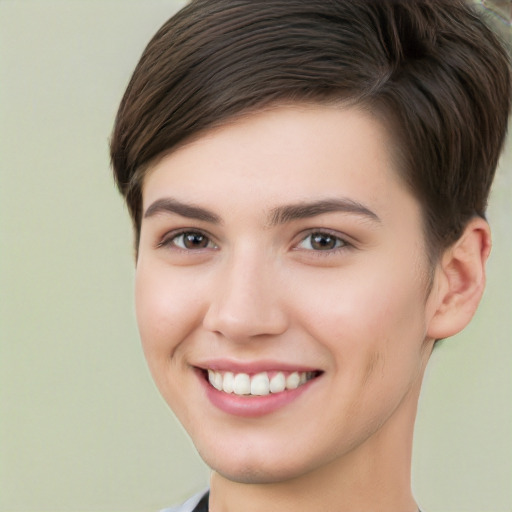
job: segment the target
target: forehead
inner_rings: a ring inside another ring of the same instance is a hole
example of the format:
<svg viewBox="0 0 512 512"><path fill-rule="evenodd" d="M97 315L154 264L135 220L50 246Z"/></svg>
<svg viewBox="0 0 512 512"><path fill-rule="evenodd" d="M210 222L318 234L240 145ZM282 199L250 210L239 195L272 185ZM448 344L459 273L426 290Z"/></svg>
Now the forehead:
<svg viewBox="0 0 512 512"><path fill-rule="evenodd" d="M341 197L367 204L379 210L386 210L400 196L418 206L402 182L393 159L393 141L386 128L368 113L354 107L295 105L275 107L239 118L207 132L184 144L160 160L148 170L143 182L143 209L167 194L189 201L221 207L266 208L272 208L286 202L306 201L312 198Z"/></svg>

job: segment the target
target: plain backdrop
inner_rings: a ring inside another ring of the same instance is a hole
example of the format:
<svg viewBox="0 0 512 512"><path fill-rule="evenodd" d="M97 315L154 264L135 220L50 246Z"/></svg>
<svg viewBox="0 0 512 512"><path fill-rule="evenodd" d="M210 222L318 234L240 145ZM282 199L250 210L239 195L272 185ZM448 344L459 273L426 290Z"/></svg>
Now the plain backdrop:
<svg viewBox="0 0 512 512"><path fill-rule="evenodd" d="M108 140L116 109L133 68L149 38L183 2L168 0L0 0L0 487L1 512L153 511L180 501L208 484L208 472L152 383L140 350L133 305L133 268L131 230L128 214L114 187L108 160ZM414 491L423 509L432 512L508 512L512 511L512 148L508 148L499 170L488 215L494 232L494 248L488 268L488 287L477 317L463 333L437 346L427 373L418 417L413 466Z"/></svg>

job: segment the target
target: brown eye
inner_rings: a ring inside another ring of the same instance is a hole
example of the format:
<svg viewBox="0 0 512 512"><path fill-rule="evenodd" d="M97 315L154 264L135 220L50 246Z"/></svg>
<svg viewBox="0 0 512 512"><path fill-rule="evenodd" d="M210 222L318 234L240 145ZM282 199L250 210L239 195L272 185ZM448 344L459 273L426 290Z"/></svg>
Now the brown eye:
<svg viewBox="0 0 512 512"><path fill-rule="evenodd" d="M188 232L183 232L173 237L170 241L173 245L182 249L193 250L215 247L213 243L207 236L200 232L195 232L192 231Z"/></svg>
<svg viewBox="0 0 512 512"><path fill-rule="evenodd" d="M299 247L303 249L318 251L327 251L337 249L346 245L348 245L342 239L333 235L328 233L319 232L315 232L310 234L300 242Z"/></svg>

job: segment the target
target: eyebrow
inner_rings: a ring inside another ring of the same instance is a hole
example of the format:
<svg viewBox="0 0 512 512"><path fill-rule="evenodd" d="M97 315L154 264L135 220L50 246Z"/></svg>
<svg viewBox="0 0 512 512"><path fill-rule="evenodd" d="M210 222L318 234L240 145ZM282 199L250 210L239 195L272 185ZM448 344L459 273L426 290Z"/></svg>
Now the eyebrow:
<svg viewBox="0 0 512 512"><path fill-rule="evenodd" d="M346 198L336 198L316 201L312 202L303 202L295 204L282 206L275 208L271 211L270 221L270 225L273 226L289 222L295 220L312 217L327 213L339 212L353 214L364 217L372 221L380 223L381 219L371 210L359 202Z"/></svg>
<svg viewBox="0 0 512 512"><path fill-rule="evenodd" d="M221 224L221 218L211 211L201 207L179 201L169 197L156 200L147 209L144 214L144 218L148 218L161 213L176 214L183 217L207 222L217 224Z"/></svg>
<svg viewBox="0 0 512 512"><path fill-rule="evenodd" d="M375 222L381 222L380 218L371 210L359 202L346 198L337 198L314 201L310 202L306 201L294 204L280 206L272 209L269 216L269 225L274 226L301 219L313 217L327 213L332 213L339 212L353 214L364 217ZM220 216L205 208L191 204L182 202L170 197L166 197L155 201L148 207L144 214L144 218L148 218L161 213L176 214L183 217L207 222L215 224L222 224L222 220Z"/></svg>

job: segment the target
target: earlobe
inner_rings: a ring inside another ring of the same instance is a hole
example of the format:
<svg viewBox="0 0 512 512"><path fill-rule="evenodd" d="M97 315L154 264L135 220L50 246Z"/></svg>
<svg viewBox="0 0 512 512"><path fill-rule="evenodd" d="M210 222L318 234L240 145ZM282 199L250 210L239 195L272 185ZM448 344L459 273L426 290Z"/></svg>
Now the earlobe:
<svg viewBox="0 0 512 512"><path fill-rule="evenodd" d="M429 323L427 331L428 336L434 339L442 339L453 335L461 331L469 323L475 312L482 296L485 285L485 265L491 249L491 238L489 226L485 220L479 217L471 220L466 227L461 237L450 247L443 254L436 270L435 284L431 299L435 301L433 315Z"/></svg>

